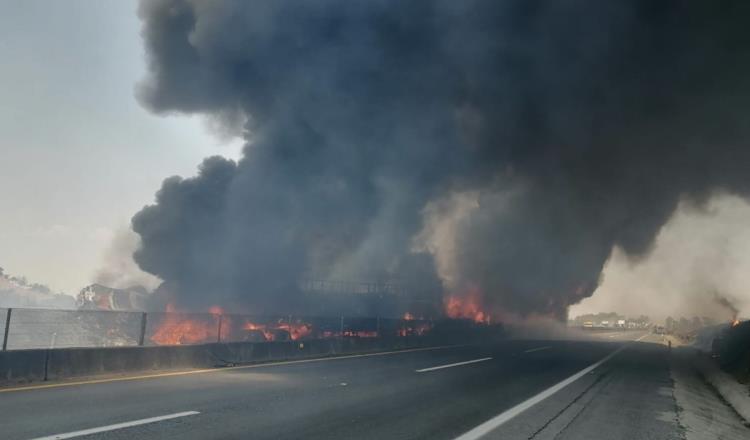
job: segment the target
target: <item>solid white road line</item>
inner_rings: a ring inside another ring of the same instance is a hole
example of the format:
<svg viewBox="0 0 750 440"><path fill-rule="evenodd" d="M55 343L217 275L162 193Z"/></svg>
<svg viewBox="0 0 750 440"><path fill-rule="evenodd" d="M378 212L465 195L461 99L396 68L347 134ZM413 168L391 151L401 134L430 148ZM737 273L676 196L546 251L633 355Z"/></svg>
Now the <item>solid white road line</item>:
<svg viewBox="0 0 750 440"><path fill-rule="evenodd" d="M418 373L433 371L448 368L465 365L486 361L492 359L491 357L477 359L461 362L450 364L415 370Z"/></svg>
<svg viewBox="0 0 750 440"><path fill-rule="evenodd" d="M89 429L54 435L36 438L32 440L53 440L66 439L99 433L152 423L199 414L197 411L187 411L178 413L155 417L126 422Z"/></svg>
<svg viewBox="0 0 750 440"><path fill-rule="evenodd" d="M533 352L545 350L551 348L551 346L542 346L544 347L532 348L534 349L525 350L524 353L531 353Z"/></svg>
<svg viewBox="0 0 750 440"><path fill-rule="evenodd" d="M475 440L480 438L502 425L536 404L544 400L598 367L626 348L625 344L602 359L595 363L564 380L517 405L511 408L454 439L457 440Z"/></svg>

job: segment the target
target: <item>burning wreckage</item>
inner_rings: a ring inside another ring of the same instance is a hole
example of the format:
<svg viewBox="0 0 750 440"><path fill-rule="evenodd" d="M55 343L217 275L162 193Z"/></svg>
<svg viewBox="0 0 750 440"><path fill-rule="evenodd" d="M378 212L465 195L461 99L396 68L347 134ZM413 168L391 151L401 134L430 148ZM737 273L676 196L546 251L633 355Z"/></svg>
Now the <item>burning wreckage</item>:
<svg viewBox="0 0 750 440"><path fill-rule="evenodd" d="M194 312L167 302L159 312L150 312L166 295L162 289L151 295L141 288L117 289L95 284L82 289L78 297L79 311L94 311L128 312L141 320L141 337L134 335L131 326L113 326L106 313L100 316L88 331L102 334L115 343L95 345L131 345L127 342L148 345L183 345L222 342L261 342L337 338L364 338L424 336L431 334L473 332L479 327L492 328L497 333L501 328L483 308L480 294L476 291L461 296L429 297L411 294L408 289L394 283L351 283L307 280L298 284L303 295L298 298L303 304L313 302L332 312L305 316L297 307L291 309L295 313L283 315L271 313L263 314L229 313L221 306L212 306L203 312ZM127 328L126 334L118 334Z"/></svg>

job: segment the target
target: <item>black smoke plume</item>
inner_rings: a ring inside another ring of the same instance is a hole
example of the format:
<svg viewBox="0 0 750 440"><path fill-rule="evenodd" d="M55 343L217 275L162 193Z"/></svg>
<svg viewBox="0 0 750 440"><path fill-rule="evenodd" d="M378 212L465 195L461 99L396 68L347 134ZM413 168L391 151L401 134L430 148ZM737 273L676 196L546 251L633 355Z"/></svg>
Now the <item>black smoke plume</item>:
<svg viewBox="0 0 750 440"><path fill-rule="evenodd" d="M739 313L739 309L726 297L721 295L717 292L714 292L714 301L726 310L730 312L731 316L731 320L733 321L737 319Z"/></svg>
<svg viewBox="0 0 750 440"><path fill-rule="evenodd" d="M216 157L206 159L195 179L167 178L155 201L133 217L133 228L143 239L135 258L141 268L174 285L184 303L203 305L222 302L279 303L294 291L295 280L307 277L356 280L397 280L456 292L478 285L492 309L524 315L536 313L564 317L568 306L593 293L613 245L636 257L648 252L656 234L683 198L703 202L716 190L748 194L750 151L746 144L750 130L750 3L745 1L603 1L595 0L427 1L344 0L191 1L143 1L139 9L150 70L137 91L142 103L156 113L201 113L225 120L228 127L246 118L244 157L237 163Z"/></svg>

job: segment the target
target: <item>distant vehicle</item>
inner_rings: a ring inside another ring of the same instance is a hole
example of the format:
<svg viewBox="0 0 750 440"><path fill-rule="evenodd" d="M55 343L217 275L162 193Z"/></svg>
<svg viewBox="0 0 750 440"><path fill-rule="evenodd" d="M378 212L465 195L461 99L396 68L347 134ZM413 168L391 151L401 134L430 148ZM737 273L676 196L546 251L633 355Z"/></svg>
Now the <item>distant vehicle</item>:
<svg viewBox="0 0 750 440"><path fill-rule="evenodd" d="M653 331L654 334L662 334L662 335L666 333L665 331L665 327L663 326L654 326L652 331Z"/></svg>
<svg viewBox="0 0 750 440"><path fill-rule="evenodd" d="M586 328L593 328L594 325L592 321L587 321L583 323L583 327Z"/></svg>

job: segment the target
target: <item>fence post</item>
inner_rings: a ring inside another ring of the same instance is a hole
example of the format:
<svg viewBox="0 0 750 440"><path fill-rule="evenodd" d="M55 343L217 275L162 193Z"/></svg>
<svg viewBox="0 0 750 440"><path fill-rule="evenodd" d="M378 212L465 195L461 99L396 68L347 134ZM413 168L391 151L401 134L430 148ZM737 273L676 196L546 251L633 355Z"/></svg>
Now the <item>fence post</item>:
<svg viewBox="0 0 750 440"><path fill-rule="evenodd" d="M380 337L380 317L379 314L376 318L376 337Z"/></svg>
<svg viewBox="0 0 750 440"><path fill-rule="evenodd" d="M343 338L344 336L344 319L343 314L340 318L340 337Z"/></svg>
<svg viewBox="0 0 750 440"><path fill-rule="evenodd" d="M221 342L222 332L223 314L219 314L218 324L217 339L217 343L219 343Z"/></svg>
<svg viewBox="0 0 750 440"><path fill-rule="evenodd" d="M138 343L139 347L144 345L145 335L147 320L147 313L143 311L141 319L140 333Z"/></svg>
<svg viewBox="0 0 750 440"><path fill-rule="evenodd" d="M47 348L45 351L44 372L43 381L48 381L49 360L50 354L51 349Z"/></svg>
<svg viewBox="0 0 750 440"><path fill-rule="evenodd" d="M7 351L7 347L9 335L9 330L12 311L12 308L8 308L6 313L5 330L3 340L2 351Z"/></svg>
<svg viewBox="0 0 750 440"><path fill-rule="evenodd" d="M294 342L293 334L292 319L292 314L288 315L288 319L287 322L288 326L289 340L290 342Z"/></svg>

